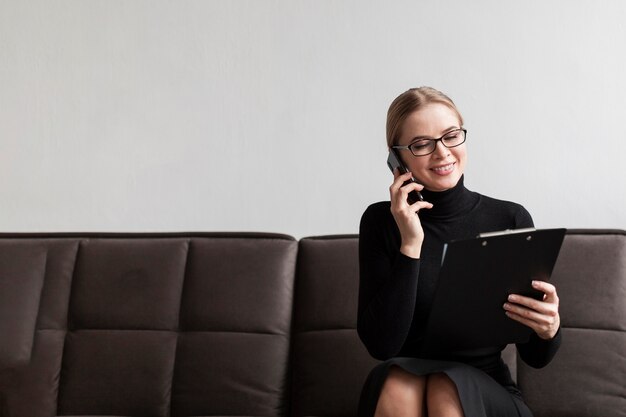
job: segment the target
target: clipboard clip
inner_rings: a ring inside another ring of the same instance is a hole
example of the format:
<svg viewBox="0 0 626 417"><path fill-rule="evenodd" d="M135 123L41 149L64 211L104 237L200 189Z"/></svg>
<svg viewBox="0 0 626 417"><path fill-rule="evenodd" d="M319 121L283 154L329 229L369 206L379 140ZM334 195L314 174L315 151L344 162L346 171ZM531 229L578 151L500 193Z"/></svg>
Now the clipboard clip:
<svg viewBox="0 0 626 417"><path fill-rule="evenodd" d="M506 229L506 230L490 232L481 233L476 237L481 238L490 237L504 235L519 233L523 233L532 232L536 231L536 228L523 228L519 229ZM531 239L526 238L528 239L526 240L530 240L533 238L529 236Z"/></svg>

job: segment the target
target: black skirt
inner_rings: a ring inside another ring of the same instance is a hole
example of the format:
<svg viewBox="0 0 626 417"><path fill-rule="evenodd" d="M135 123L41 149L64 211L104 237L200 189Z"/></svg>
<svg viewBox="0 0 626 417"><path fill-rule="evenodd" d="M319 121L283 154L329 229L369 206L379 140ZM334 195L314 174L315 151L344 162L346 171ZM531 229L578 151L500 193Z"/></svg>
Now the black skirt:
<svg viewBox="0 0 626 417"><path fill-rule="evenodd" d="M474 367L462 363L454 362L402 357L390 359L376 366L370 373L363 388L359 405L358 417L370 417L374 416L380 392L391 367L396 366L417 376L424 376L435 373L444 373L453 381L457 388L464 413L468 417L532 417L532 413L523 401L519 392L515 386L503 386L484 372Z"/></svg>

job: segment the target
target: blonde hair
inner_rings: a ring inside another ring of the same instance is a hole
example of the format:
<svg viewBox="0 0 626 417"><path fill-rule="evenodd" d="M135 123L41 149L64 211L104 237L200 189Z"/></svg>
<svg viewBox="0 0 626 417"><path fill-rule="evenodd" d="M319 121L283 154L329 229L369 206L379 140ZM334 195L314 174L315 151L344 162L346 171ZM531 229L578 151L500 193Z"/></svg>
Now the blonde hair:
<svg viewBox="0 0 626 417"><path fill-rule="evenodd" d="M454 102L447 96L443 93L433 88L425 87L412 88L399 95L391 104L388 111L387 116L386 128L387 144L389 148L397 144L397 142L402 134L401 130L405 120L412 113L419 110L426 105L432 103L439 103L445 105L454 111L457 115L461 127L463 124L463 119Z"/></svg>

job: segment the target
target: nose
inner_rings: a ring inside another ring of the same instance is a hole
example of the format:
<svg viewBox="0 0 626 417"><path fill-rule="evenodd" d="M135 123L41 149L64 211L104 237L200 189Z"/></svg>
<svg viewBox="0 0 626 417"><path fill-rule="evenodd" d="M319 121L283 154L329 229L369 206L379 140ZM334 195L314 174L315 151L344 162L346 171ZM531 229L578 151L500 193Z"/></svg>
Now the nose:
<svg viewBox="0 0 626 417"><path fill-rule="evenodd" d="M442 159L447 157L450 153L449 148L445 147L441 140L437 141L435 145L436 145L435 151L432 153L437 157L442 158Z"/></svg>

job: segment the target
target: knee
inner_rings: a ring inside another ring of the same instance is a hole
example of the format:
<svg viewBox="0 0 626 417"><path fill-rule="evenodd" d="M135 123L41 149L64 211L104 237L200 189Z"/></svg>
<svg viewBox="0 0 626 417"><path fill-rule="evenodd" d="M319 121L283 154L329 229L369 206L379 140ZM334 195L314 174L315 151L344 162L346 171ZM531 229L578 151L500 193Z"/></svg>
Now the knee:
<svg viewBox="0 0 626 417"><path fill-rule="evenodd" d="M379 397L379 403L388 404L394 404L394 407L413 407L422 401L425 385L425 379L414 375L395 366L390 369L384 384Z"/></svg>
<svg viewBox="0 0 626 417"><path fill-rule="evenodd" d="M426 391L427 395L427 402L429 410L444 409L450 408L455 409L462 415L460 401L457 388L453 381L444 373L438 373L428 376ZM458 415L453 413L448 415Z"/></svg>
<svg viewBox="0 0 626 417"><path fill-rule="evenodd" d="M440 390L447 391L452 389L456 392L456 387L453 381L444 373L435 373L428 376L428 388L432 391L442 391Z"/></svg>

